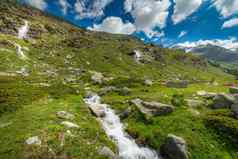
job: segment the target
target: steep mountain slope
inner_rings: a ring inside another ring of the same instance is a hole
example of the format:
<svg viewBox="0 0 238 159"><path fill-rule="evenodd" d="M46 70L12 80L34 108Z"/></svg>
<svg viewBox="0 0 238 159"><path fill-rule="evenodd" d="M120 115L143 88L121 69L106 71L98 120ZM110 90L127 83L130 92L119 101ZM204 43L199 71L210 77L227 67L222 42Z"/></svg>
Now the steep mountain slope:
<svg viewBox="0 0 238 159"><path fill-rule="evenodd" d="M213 45L207 44L209 45L203 45L191 48L187 48L177 47L178 48L184 50L188 52L192 52L200 55L208 59L208 60L212 60L220 62L235 63L237 63L238 59L238 51L234 51L221 47Z"/></svg>
<svg viewBox="0 0 238 159"><path fill-rule="evenodd" d="M78 28L62 20L48 15L30 7L18 5L12 0L3 0L0 4L0 131L0 158L14 159L19 158L80 158L87 159L105 158L99 152L101 147L107 146L116 152L116 147L103 131L97 121L90 112L82 99L88 90L97 92L104 86L114 86L121 90L104 96L103 100L114 108L118 114L130 107L128 100L138 97L149 100L159 100L169 104L174 94L183 93L188 99L198 90L206 90L220 92L226 92L227 88L222 85L226 83L234 82L234 77L210 65L205 59L189 54L182 54L181 51L162 48L151 45L146 45L133 37L88 31ZM224 140L206 128L202 116L197 117L186 107L180 107L170 116L152 118L152 122L145 121L137 110L133 110L132 115L123 121L128 123L128 131L140 143L158 149L168 133L175 133L185 138L188 142L192 158L235 158L236 152L234 147L221 144ZM57 117L57 111L69 111L76 117L70 121L78 124L79 128L68 131L62 124L63 119ZM166 89L163 83L170 80L186 80L193 85L186 89ZM25 140L33 136L40 136L42 143L42 147L26 145ZM151 79L154 83L154 87L148 87L143 85L145 79ZM205 108L201 108L201 114L209 111ZM206 84L218 81L219 85ZM171 125L175 120L177 125ZM100 81L102 75L105 80ZM24 35L19 35L20 31Z"/></svg>

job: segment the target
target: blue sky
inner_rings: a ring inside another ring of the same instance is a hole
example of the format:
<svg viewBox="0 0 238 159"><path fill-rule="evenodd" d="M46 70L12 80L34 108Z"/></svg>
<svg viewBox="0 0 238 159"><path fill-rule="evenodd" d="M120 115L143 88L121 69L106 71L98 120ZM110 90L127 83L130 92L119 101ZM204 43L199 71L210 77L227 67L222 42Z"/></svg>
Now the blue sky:
<svg viewBox="0 0 238 159"><path fill-rule="evenodd" d="M147 42L152 42L169 46L178 43L188 44L188 45L204 43L204 42L222 45L233 48L231 49L238 48L238 0L21 0L33 6L50 13L64 18L81 27L97 31L103 31L113 33L132 34Z"/></svg>

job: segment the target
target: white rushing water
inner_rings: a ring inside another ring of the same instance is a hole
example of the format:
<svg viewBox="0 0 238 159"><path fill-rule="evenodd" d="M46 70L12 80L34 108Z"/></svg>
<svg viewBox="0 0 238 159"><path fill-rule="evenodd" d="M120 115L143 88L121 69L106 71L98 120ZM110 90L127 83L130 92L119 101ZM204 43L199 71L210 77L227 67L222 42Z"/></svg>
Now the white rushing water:
<svg viewBox="0 0 238 159"><path fill-rule="evenodd" d="M142 60L142 56L141 52L140 52L137 50L135 50L135 52L134 57L137 62L140 62L141 58Z"/></svg>
<svg viewBox="0 0 238 159"><path fill-rule="evenodd" d="M20 58L24 60L29 59L27 57L22 50L22 47L18 44L15 43L15 45L17 48L17 54Z"/></svg>
<svg viewBox="0 0 238 159"><path fill-rule="evenodd" d="M104 109L105 113L105 117L101 118L101 122L105 131L108 136L114 139L118 147L119 151L119 156L123 159L160 159L155 151L145 147L139 147L136 143L128 134L124 132L124 128L122 123L121 123L119 118L111 108L106 104L101 104L101 99L98 95L94 94L96 95L91 95L86 98L85 102L92 107L102 106Z"/></svg>
<svg viewBox="0 0 238 159"><path fill-rule="evenodd" d="M25 20L24 22L25 24L18 29L18 38L21 39L27 38L27 34L29 30L29 26L28 21Z"/></svg>

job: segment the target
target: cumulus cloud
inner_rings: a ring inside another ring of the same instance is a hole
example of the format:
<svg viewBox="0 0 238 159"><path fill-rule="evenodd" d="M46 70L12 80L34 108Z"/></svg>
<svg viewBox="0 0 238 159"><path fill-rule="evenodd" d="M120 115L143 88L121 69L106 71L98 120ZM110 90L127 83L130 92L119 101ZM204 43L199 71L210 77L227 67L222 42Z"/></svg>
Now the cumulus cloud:
<svg viewBox="0 0 238 159"><path fill-rule="evenodd" d="M224 23L222 27L223 28L229 28L233 27L238 26L238 18L235 18L231 19L225 22Z"/></svg>
<svg viewBox="0 0 238 159"><path fill-rule="evenodd" d="M70 6L70 5L67 0L59 0L59 3L62 9L62 11L64 15L67 14L68 9Z"/></svg>
<svg viewBox="0 0 238 159"><path fill-rule="evenodd" d="M113 1L114 0L77 0L74 6L75 10L77 14L76 18L80 19L87 18L94 18L99 17L103 15L104 15L104 11L105 7Z"/></svg>
<svg viewBox="0 0 238 159"><path fill-rule="evenodd" d="M154 0L126 0L124 3L124 7L125 11L131 14L134 19L135 23L134 24L136 27L137 31L141 31L145 32L147 36L151 36L155 34L155 32L153 30L157 27L162 28L160 29L165 28L168 15L168 11L170 4L171 6L170 0L160 0L162 1Z"/></svg>
<svg viewBox="0 0 238 159"><path fill-rule="evenodd" d="M123 22L120 17L106 17L108 18L104 19L102 23L98 25L95 25L92 27L87 28L90 30L98 31L107 32L115 34L132 34L136 30L135 26L131 23L123 23Z"/></svg>
<svg viewBox="0 0 238 159"><path fill-rule="evenodd" d="M212 0L213 2L213 4L223 17L227 18L228 17L236 13L238 13L238 0Z"/></svg>
<svg viewBox="0 0 238 159"><path fill-rule="evenodd" d="M224 40L219 39L211 40L201 40L193 42L189 42L189 41L183 43L179 43L174 46L176 46L189 49L190 48L198 47L199 46L208 45L208 44L217 46L222 47L228 49L232 51L234 51L238 49L238 42L236 38L232 38Z"/></svg>
<svg viewBox="0 0 238 159"><path fill-rule="evenodd" d="M180 22L184 20L193 13L199 8L203 1L204 0L174 0L175 3L174 8L174 13L172 17L174 24L178 24Z"/></svg>
<svg viewBox="0 0 238 159"><path fill-rule="evenodd" d="M47 6L47 3L43 0L25 0L24 2L28 4L41 10L45 10Z"/></svg>
<svg viewBox="0 0 238 159"><path fill-rule="evenodd" d="M180 38L186 35L187 33L187 31L181 31L178 37Z"/></svg>

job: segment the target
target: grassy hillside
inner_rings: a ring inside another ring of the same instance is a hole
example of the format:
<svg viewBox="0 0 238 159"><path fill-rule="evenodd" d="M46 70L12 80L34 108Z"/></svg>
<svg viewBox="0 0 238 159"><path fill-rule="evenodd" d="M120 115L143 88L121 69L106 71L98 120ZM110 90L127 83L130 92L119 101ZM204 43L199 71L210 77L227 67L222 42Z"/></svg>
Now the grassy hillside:
<svg viewBox="0 0 238 159"><path fill-rule="evenodd" d="M100 87L111 85L119 87L128 87L132 92L128 95L113 93L104 96L104 100L120 113L128 107L127 101L136 97L149 100L158 100L165 103L171 103L171 99L175 94L182 93L186 98L190 98L196 91L201 90L220 92L226 92L227 88L222 84L234 82L234 77L211 65L205 60L199 57L177 51L158 47L151 44L146 45L131 36L116 35L87 31L76 27L66 22L29 7L18 5L10 1L5 0L0 3L0 131L0 158L14 159L19 158L49 158L66 156L70 158L104 158L97 153L101 146L107 146L116 151L115 146L104 133L97 121L90 113L83 101L83 96L87 90L99 91ZM202 106L200 116L194 116L193 112L187 107L179 107L174 113L168 116L152 118L153 122L147 124L135 110L131 116L123 121L128 124L127 131L140 142L158 149L167 134L172 133L184 137L188 142L189 149L192 158L201 159L228 159L237 158L237 149L233 146L229 147L219 135L207 128L202 117L210 110ZM56 117L56 112L62 110L68 111L76 115L75 121L81 128L72 131L74 138L66 138L65 146L60 146L60 135L67 130L60 124L61 120ZM161 84L167 80L188 80L192 85L188 88L183 90L166 88ZM92 71L100 72L111 81L96 86L91 80ZM18 28L24 25L24 19L29 22L30 28L27 39L17 39ZM44 147L30 147L25 144L26 139L38 135L44 142ZM134 50L138 50L143 53L144 62L138 63L131 55ZM16 43L22 46L24 52L28 58L24 60L19 57L16 52ZM145 79L151 79L155 82L153 87L147 87L142 84ZM206 83L215 81L219 83L215 86Z"/></svg>

